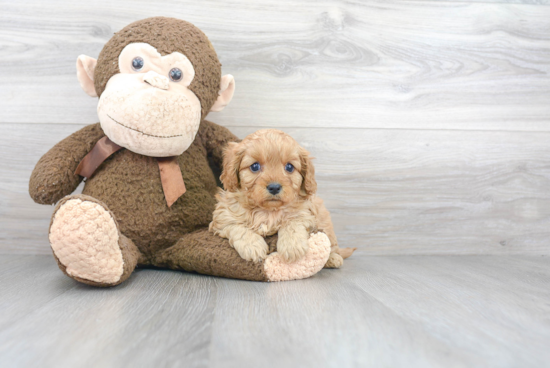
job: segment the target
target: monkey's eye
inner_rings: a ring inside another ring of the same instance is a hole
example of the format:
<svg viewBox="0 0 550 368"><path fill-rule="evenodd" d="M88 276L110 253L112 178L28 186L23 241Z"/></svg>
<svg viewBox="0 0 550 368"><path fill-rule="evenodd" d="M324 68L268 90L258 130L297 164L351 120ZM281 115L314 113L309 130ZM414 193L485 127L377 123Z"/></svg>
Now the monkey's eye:
<svg viewBox="0 0 550 368"><path fill-rule="evenodd" d="M291 163L287 163L285 166L285 170L289 173L292 173L293 172L295 168L294 167Z"/></svg>
<svg viewBox="0 0 550 368"><path fill-rule="evenodd" d="M182 71L178 68L172 68L169 73L169 76L171 80L175 82L179 82L182 79L183 75Z"/></svg>
<svg viewBox="0 0 550 368"><path fill-rule="evenodd" d="M250 170L253 172L258 172L260 170L261 166L258 162L253 163L250 167Z"/></svg>
<svg viewBox="0 0 550 368"><path fill-rule="evenodd" d="M144 65L144 61L143 58L139 57L135 57L132 61L132 68L134 71L138 71L142 69Z"/></svg>

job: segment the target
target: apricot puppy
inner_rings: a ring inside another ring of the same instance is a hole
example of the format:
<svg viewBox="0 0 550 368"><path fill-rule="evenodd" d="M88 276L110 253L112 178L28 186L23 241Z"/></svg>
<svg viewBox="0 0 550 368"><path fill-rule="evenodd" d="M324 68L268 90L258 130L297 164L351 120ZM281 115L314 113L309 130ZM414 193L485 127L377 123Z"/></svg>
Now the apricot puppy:
<svg viewBox="0 0 550 368"><path fill-rule="evenodd" d="M339 268L343 263L343 258L339 251L345 256L349 256L353 250L339 249L330 216L321 199L315 195L317 187L314 175L314 168L309 153L287 134L279 130L265 129L249 135L239 143L229 143L224 153L223 170L221 177L225 190L221 190L216 197L218 201L209 230L224 238L226 237L242 258L251 261L259 261L267 257L268 246L263 238L278 233L277 250L286 261L293 262L304 256L308 249L308 239L310 232L318 230L325 232L331 242L331 254L324 268Z"/></svg>

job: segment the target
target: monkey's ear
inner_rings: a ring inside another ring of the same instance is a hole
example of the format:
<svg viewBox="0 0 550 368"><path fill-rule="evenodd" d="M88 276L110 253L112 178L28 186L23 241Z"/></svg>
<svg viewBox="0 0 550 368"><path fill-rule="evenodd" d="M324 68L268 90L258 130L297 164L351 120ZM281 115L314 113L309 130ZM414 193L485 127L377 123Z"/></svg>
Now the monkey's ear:
<svg viewBox="0 0 550 368"><path fill-rule="evenodd" d="M217 112L221 111L228 105L232 98L235 90L235 81L232 75L228 74L221 78L219 95L217 99L212 107L210 111Z"/></svg>
<svg viewBox="0 0 550 368"><path fill-rule="evenodd" d="M89 96L93 97L97 97L97 93L96 93L93 79L95 68L97 63L96 59L89 57L85 55L80 55L77 59L76 68L77 66L77 76L79 81L82 88Z"/></svg>

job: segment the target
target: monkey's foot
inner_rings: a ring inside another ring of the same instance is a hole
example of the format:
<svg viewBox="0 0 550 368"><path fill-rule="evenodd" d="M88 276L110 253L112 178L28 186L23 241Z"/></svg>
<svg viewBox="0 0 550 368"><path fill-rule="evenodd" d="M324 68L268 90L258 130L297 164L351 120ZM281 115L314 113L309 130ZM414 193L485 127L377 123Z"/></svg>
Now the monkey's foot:
<svg viewBox="0 0 550 368"><path fill-rule="evenodd" d="M59 266L63 272L77 281L96 286L114 286L127 279L135 267L139 253L134 244L127 238L120 233L114 216L103 203L91 197L83 195L67 196L58 204L54 212L50 226L49 235L50 244Z"/></svg>
<svg viewBox="0 0 550 368"><path fill-rule="evenodd" d="M320 233L311 234L308 240L309 249L303 257L294 262L286 262L278 252L271 253L264 262L264 270L269 281L284 281L302 279L312 276L321 270L329 258L331 247L330 241L325 233L319 232Z"/></svg>

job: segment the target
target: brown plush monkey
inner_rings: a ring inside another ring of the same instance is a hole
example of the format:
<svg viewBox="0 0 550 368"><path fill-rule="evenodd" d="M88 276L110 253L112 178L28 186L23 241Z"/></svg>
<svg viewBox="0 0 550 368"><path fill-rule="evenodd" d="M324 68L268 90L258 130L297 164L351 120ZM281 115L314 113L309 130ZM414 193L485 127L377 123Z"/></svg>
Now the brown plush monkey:
<svg viewBox="0 0 550 368"><path fill-rule="evenodd" d="M50 224L49 239L55 257L62 271L75 280L95 286L111 286L119 284L129 277L136 266L150 266L184 270L219 276L262 281L288 280L308 277L319 271L328 259L330 243L324 233L311 234L310 250L302 260L291 264L285 263L275 251L262 263L243 261L226 240L209 233L207 229L215 205L216 181L209 164L209 157L220 166L224 144L238 139L226 129L204 119L209 111L220 111L229 103L233 95L235 84L232 75L221 76L221 67L214 49L204 33L190 23L172 18L156 17L132 23L116 34L106 43L97 60L81 55L77 61L77 73L82 89L92 97L99 96L98 113L100 122L83 128L57 144L38 161L29 181L29 194L38 204L57 204ZM82 180L87 177L82 195L70 195ZM275 244L277 239L270 239L270 244Z"/></svg>

